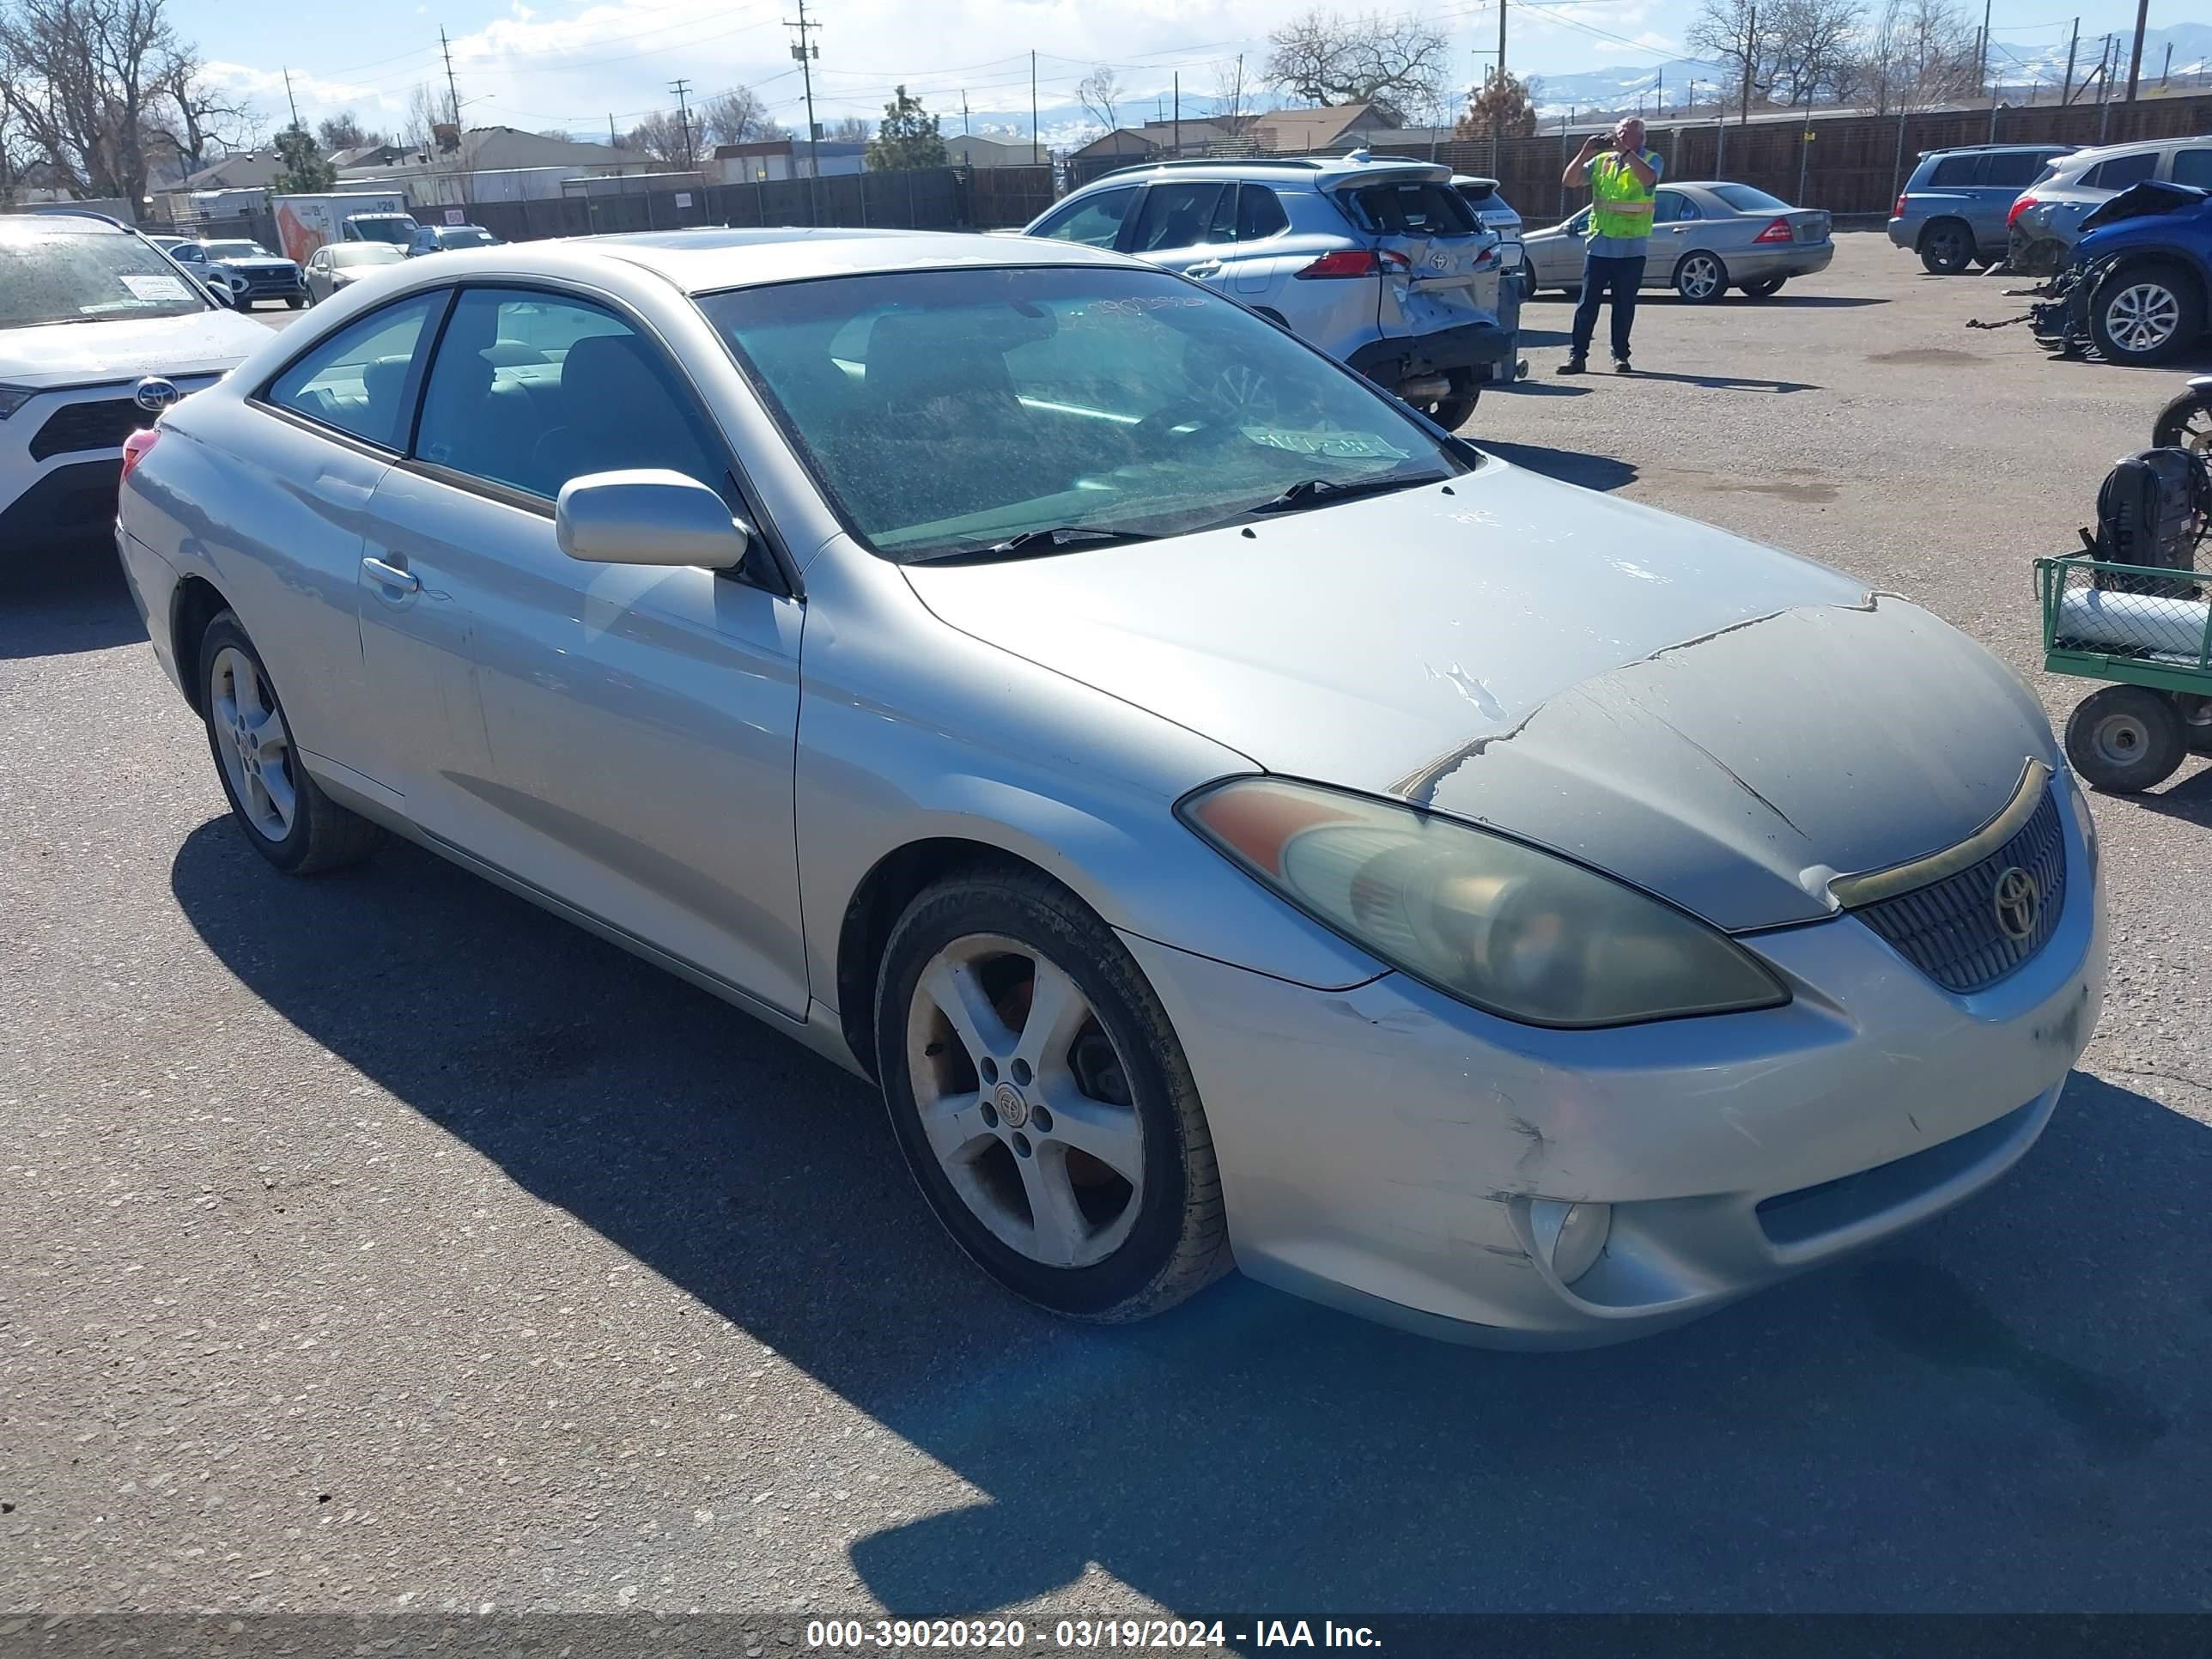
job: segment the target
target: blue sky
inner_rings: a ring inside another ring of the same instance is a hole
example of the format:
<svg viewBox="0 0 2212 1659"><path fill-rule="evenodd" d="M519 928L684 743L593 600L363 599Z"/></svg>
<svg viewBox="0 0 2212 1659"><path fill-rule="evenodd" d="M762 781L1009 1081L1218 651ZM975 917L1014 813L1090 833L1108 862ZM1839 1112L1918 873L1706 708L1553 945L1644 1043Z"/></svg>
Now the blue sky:
<svg viewBox="0 0 2212 1659"><path fill-rule="evenodd" d="M439 27L447 30L468 123L605 132L610 112L622 126L672 103L670 79L688 76L695 98L739 83L753 85L788 124L803 120L800 78L790 54L792 0L392 0L372 5L301 5L292 0L171 0L173 21L218 72L281 125L288 113L282 72L289 66L303 118L353 107L368 126L395 126L411 88L428 81L444 92ZM1075 84L1095 63L1111 62L1129 90L1124 116L1149 115L1179 70L1189 107L1203 106L1240 52L1255 83L1269 30L1293 9L1278 0L1231 0L1198 9L1177 0L946 0L918 5L911 0L809 0L823 25L815 81L817 118L876 115L902 80L957 131L963 89L972 110L1027 118L1030 49L1039 51L1039 99L1052 137L1052 112L1075 105ZM1527 4L1511 0L1507 58L1518 72L1562 75L1611 68L1643 69L1681 55L1695 0L1595 0ZM1999 57L2063 52L2073 13L2050 0L1995 0L1992 34ZM1463 80L1474 81L1496 46L1497 0L1444 0L1420 15L1450 33ZM2080 13L2084 39L2132 27L2134 9L2123 0L2096 0ZM2154 2L2151 27L2186 21L2197 0Z"/></svg>

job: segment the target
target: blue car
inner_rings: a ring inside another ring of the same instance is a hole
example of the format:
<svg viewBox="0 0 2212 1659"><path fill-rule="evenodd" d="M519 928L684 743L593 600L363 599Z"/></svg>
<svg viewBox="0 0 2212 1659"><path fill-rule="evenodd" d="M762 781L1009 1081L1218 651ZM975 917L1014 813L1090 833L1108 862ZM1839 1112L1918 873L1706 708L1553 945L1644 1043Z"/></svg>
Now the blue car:
<svg viewBox="0 0 2212 1659"><path fill-rule="evenodd" d="M2212 308L2212 191L2185 185L2147 181L2120 192L2082 222L2083 234L2052 289L2052 302L2035 308L2038 337L2072 354L2092 343L2108 362L2148 366L2166 362L2203 342Z"/></svg>

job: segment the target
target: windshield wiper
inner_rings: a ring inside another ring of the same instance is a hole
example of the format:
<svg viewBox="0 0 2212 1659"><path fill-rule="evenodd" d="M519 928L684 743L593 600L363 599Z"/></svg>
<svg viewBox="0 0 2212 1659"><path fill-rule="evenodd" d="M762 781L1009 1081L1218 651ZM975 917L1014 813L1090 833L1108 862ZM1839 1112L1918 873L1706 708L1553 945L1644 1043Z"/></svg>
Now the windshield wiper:
<svg viewBox="0 0 2212 1659"><path fill-rule="evenodd" d="M1447 481L1449 474L1424 473L1412 476L1399 475L1364 480L1345 481L1326 478L1310 478L1292 483L1277 495L1247 510L1254 514L1269 514L1291 511L1364 495L1385 493Z"/></svg>
<svg viewBox="0 0 2212 1659"><path fill-rule="evenodd" d="M1157 536L1144 532L1075 526L1032 529L982 548L968 549L934 556L923 562L980 562L1060 550L1077 545L1133 544L1158 539Z"/></svg>

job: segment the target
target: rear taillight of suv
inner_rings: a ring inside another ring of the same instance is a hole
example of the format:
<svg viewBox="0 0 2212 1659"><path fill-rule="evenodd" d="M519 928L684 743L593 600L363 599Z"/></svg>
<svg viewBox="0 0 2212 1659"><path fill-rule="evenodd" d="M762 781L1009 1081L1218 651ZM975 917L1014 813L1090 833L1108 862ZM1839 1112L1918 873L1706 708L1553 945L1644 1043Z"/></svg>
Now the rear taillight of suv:
<svg viewBox="0 0 2212 1659"><path fill-rule="evenodd" d="M1790 221L1777 217L1753 239L1755 244L1788 243L1793 240L1794 234Z"/></svg>
<svg viewBox="0 0 2212 1659"><path fill-rule="evenodd" d="M2022 214L2038 201L2033 194L2023 193L2014 204L2008 212L2007 221L2008 229L2014 225Z"/></svg>
<svg viewBox="0 0 2212 1659"><path fill-rule="evenodd" d="M1901 218L1905 216L1907 199L1906 194L1900 194L1896 202L1893 210L1893 217Z"/></svg>
<svg viewBox="0 0 2212 1659"><path fill-rule="evenodd" d="M1370 276L1389 272L1401 272L1410 269L1410 263L1405 256L1389 250L1342 249L1327 252L1295 273L1298 279L1337 279Z"/></svg>
<svg viewBox="0 0 2212 1659"><path fill-rule="evenodd" d="M131 432L123 441L120 480L127 480L138 464L153 447L161 435L159 427Z"/></svg>

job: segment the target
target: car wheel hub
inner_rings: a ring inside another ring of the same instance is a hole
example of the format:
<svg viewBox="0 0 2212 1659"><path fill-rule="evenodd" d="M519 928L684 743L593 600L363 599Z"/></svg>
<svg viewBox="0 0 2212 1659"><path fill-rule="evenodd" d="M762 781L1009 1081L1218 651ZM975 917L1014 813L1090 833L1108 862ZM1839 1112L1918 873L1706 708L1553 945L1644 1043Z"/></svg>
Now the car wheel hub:
<svg viewBox="0 0 2212 1659"><path fill-rule="evenodd" d="M923 1136L943 1173L968 1210L1002 1243L1031 1261L1060 1268L1080 1268L1104 1261L1125 1243L1140 1208L1144 1188L1143 1129L1119 1057L1086 996L1066 972L1034 948L1000 936L978 934L950 943L925 966L912 998L907 1024L908 1072Z"/></svg>
<svg viewBox="0 0 2212 1659"><path fill-rule="evenodd" d="M281 842L289 834L298 806L289 732L267 685L251 659L234 647L224 647L212 663L210 680L213 724L226 740L218 745L220 757L242 817L255 833L271 842Z"/></svg>
<svg viewBox="0 0 2212 1659"><path fill-rule="evenodd" d="M2133 715L2120 714L2106 717L2095 728L2092 738L2100 759L2114 767L2126 767L2140 760L2148 744L2148 732L2141 720Z"/></svg>
<svg viewBox="0 0 2212 1659"><path fill-rule="evenodd" d="M2124 349L2138 352L2152 349L2166 342L2179 323L2179 301L2170 289L2155 283L2138 283L2122 290L2106 307L2106 332Z"/></svg>
<svg viewBox="0 0 2212 1659"><path fill-rule="evenodd" d="M1711 291L1717 279L1717 273L1710 261L1702 258L1692 261L1684 268L1684 286L1689 292L1700 296Z"/></svg>

